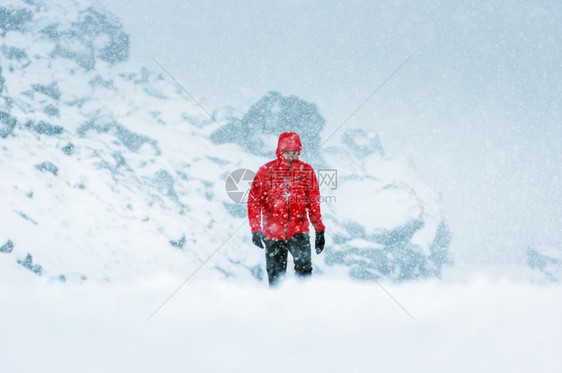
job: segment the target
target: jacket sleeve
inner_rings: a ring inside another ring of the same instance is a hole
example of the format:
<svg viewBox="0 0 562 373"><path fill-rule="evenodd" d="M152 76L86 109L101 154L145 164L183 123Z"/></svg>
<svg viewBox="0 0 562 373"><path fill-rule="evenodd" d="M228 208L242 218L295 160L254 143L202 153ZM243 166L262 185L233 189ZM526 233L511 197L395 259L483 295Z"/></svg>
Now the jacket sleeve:
<svg viewBox="0 0 562 373"><path fill-rule="evenodd" d="M265 204L266 190L264 182L265 169L260 168L253 181L249 192L247 204L248 210L248 215L249 223L251 228L251 232L262 231L262 213Z"/></svg>
<svg viewBox="0 0 562 373"><path fill-rule="evenodd" d="M310 187L308 190L307 207L310 220L316 232L323 231L325 230L325 226L322 222L320 204L320 200L321 200L318 182L315 173L311 167L310 172L310 176L311 180Z"/></svg>

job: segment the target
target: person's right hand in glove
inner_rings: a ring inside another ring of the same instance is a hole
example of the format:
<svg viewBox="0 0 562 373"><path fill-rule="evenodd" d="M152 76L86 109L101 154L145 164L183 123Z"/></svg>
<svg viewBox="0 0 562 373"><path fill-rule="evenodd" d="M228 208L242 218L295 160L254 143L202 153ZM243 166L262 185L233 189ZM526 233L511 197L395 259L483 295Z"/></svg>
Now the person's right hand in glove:
<svg viewBox="0 0 562 373"><path fill-rule="evenodd" d="M252 234L252 242L257 246L263 249L265 246L265 239L264 235L262 231L257 231L253 233Z"/></svg>

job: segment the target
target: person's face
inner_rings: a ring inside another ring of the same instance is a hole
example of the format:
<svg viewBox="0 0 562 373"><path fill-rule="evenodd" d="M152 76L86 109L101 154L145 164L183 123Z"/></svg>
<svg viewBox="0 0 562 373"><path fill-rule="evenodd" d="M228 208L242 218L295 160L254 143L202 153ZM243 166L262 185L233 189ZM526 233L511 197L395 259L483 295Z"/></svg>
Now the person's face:
<svg viewBox="0 0 562 373"><path fill-rule="evenodd" d="M282 151L282 155L285 160L289 162L291 162L298 159L298 157L300 153L299 151Z"/></svg>

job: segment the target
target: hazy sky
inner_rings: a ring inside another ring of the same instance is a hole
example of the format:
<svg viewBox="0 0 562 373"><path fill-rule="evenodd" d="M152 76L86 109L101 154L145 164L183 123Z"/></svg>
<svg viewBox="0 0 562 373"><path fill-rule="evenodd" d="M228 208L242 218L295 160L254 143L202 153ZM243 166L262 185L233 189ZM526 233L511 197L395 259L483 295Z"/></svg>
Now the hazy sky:
<svg viewBox="0 0 562 373"><path fill-rule="evenodd" d="M562 68L562 3L558 1L495 1L480 5L470 1L410 1L406 2L382 1L178 1L96 0L120 18L131 35L133 61L158 69L148 54L153 55L194 96L210 108L231 106L242 113L269 90L297 96L316 104L328 122L322 136L326 139L408 56L412 57L343 128L371 127L379 131L387 155L408 157L414 161L423 179L442 195L444 209L454 234L453 253L461 262L469 258L473 261L513 257L520 259L525 248L544 245L562 247L562 194L560 184L562 173ZM325 146L339 142L335 135Z"/></svg>

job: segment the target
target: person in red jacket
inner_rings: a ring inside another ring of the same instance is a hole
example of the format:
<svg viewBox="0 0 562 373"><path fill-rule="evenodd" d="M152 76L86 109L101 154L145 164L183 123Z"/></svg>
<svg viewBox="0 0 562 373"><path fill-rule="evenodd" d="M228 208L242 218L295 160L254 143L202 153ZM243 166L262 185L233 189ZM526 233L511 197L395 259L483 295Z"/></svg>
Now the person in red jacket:
<svg viewBox="0 0 562 373"><path fill-rule="evenodd" d="M252 240L255 245L263 249L265 245L266 262L269 284L274 286L286 272L288 251L293 257L295 273L300 277L309 277L312 271L310 239L309 234L309 218L315 230L315 248L317 255L322 252L325 242L324 235L325 227L322 223L320 205L320 194L317 179L313 168L308 164L298 159L302 149L302 145L298 134L294 132L285 132L280 135L276 152L277 159L267 163L259 168L249 192L248 203L248 216L252 234Z"/></svg>

